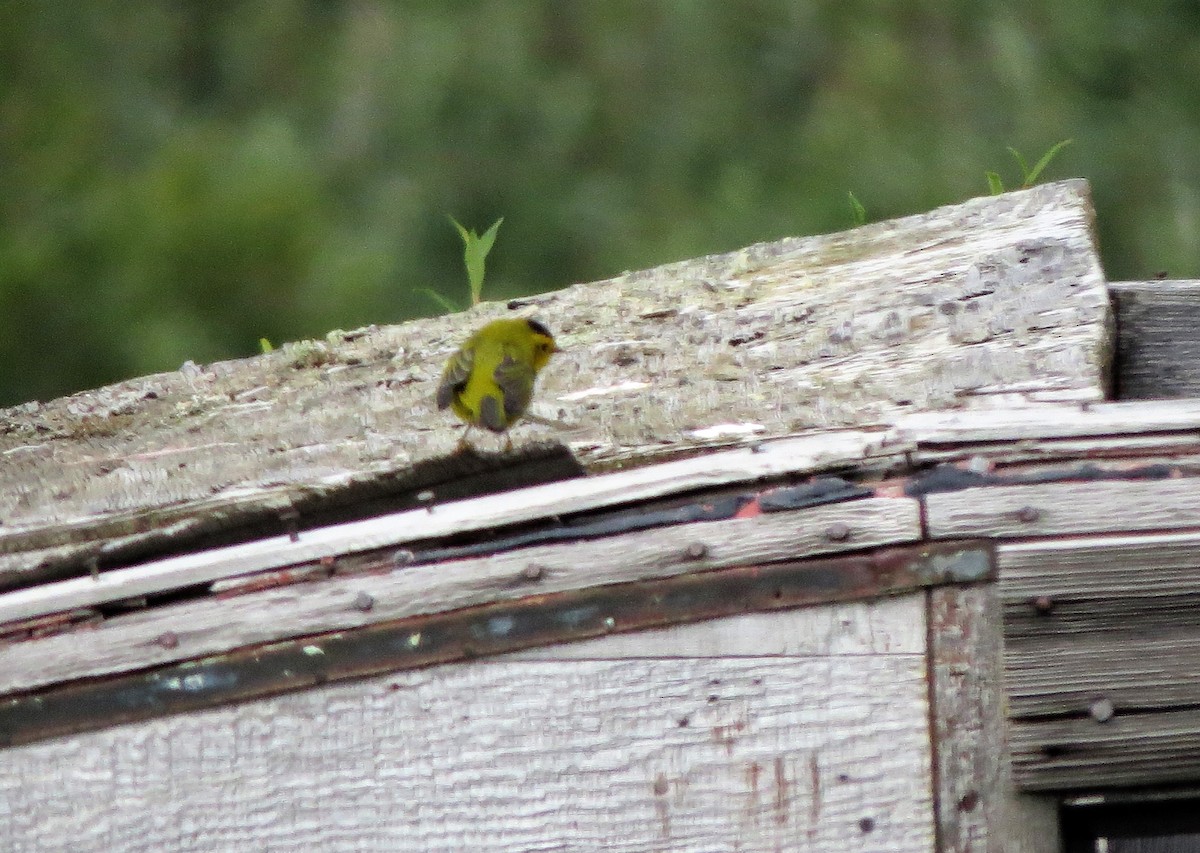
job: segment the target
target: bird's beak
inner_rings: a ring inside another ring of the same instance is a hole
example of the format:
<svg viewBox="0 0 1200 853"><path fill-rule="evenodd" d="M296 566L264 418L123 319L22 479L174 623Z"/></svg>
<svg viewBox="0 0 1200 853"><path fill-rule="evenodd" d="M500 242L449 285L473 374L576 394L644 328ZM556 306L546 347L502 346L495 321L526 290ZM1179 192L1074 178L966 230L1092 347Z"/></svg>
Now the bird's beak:
<svg viewBox="0 0 1200 853"><path fill-rule="evenodd" d="M551 353L559 353L563 351L563 348L558 345L555 341L552 345Z"/></svg>

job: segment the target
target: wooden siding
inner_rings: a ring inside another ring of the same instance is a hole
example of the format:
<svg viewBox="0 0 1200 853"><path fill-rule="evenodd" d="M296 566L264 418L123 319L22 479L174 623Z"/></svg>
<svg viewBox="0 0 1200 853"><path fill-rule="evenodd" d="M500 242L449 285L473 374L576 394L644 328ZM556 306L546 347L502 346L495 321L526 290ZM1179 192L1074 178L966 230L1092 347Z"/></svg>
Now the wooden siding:
<svg viewBox="0 0 1200 853"><path fill-rule="evenodd" d="M1122 399L1200 398L1200 305L1200 280L1176 280L1172 281L1123 282L1109 285L1114 297L1119 332L1115 375L1117 392Z"/></svg>
<svg viewBox="0 0 1200 853"><path fill-rule="evenodd" d="M1117 785L1149 785L1200 779L1200 644L1200 532L1055 540L1010 545L1000 548L1006 620L1009 701L1014 720L1012 748L1016 781L1030 789L1090 788Z"/></svg>
<svg viewBox="0 0 1200 853"><path fill-rule="evenodd" d="M391 675L7 750L0 779L0 849L52 848L68 837L76 851L212 850L495 851L547 849L635 851L878 851L928 853L934 846L924 642L925 595L717 621L645 633L638 647L621 638L593 639L557 660L557 650Z"/></svg>

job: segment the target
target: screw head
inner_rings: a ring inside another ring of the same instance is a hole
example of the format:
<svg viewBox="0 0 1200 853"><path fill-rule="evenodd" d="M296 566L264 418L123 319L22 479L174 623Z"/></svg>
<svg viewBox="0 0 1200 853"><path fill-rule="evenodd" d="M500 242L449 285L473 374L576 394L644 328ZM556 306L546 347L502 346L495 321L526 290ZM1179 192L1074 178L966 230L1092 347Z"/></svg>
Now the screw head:
<svg viewBox="0 0 1200 853"><path fill-rule="evenodd" d="M708 553L708 549L705 544L698 542L693 542L688 545L685 550L685 556L690 559L697 560L704 558Z"/></svg>
<svg viewBox="0 0 1200 853"><path fill-rule="evenodd" d="M1041 513L1037 508L1030 506L1023 506L1017 513L1018 520L1024 523L1032 523L1037 521L1041 518Z"/></svg>
<svg viewBox="0 0 1200 853"><path fill-rule="evenodd" d="M360 591L355 597L353 601L353 606L360 611L367 612L373 608L375 601L373 597L364 591Z"/></svg>
<svg viewBox="0 0 1200 853"><path fill-rule="evenodd" d="M179 640L178 636L175 632L167 631L162 634L157 638L157 642L162 648L169 649L175 649L179 644Z"/></svg>
<svg viewBox="0 0 1200 853"><path fill-rule="evenodd" d="M544 574L544 567L535 563L529 563L522 569L520 574L522 579L528 581L536 581L541 579Z"/></svg>

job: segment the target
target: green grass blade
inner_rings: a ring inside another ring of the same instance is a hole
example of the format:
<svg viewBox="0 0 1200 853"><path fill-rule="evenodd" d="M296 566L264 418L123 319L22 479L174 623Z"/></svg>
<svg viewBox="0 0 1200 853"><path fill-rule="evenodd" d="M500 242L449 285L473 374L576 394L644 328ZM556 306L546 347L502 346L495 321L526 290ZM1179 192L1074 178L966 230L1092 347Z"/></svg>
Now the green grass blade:
<svg viewBox="0 0 1200 853"><path fill-rule="evenodd" d="M1002 194L1005 190L1000 176L997 172L991 171L986 171L985 175L991 195L997 195Z"/></svg>
<svg viewBox="0 0 1200 853"><path fill-rule="evenodd" d="M1016 161L1022 173L1023 185L1027 186L1029 179L1029 170L1026 161L1019 151L1011 146L1006 146L1007 149Z"/></svg>
<svg viewBox="0 0 1200 853"><path fill-rule="evenodd" d="M417 291L422 293L434 301L447 313L456 313L463 310L441 294L428 287L423 287Z"/></svg>
<svg viewBox="0 0 1200 853"><path fill-rule="evenodd" d="M851 208L853 225L857 227L866 223L866 212L865 208L857 198L852 191L848 191L848 197Z"/></svg>
<svg viewBox="0 0 1200 853"><path fill-rule="evenodd" d="M1032 185L1038 178L1042 172L1059 152L1064 148L1072 143L1074 139L1065 139L1052 146L1039 160L1032 170L1026 175L1026 186Z"/></svg>

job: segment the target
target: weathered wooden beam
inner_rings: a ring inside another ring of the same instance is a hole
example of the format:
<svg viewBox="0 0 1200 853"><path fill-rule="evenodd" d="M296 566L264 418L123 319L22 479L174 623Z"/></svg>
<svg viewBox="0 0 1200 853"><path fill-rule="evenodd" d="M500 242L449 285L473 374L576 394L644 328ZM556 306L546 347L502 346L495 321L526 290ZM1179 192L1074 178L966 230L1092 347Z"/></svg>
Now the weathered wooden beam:
<svg viewBox="0 0 1200 853"><path fill-rule="evenodd" d="M989 585L935 587L928 592L928 643L930 691L930 711L938 853L971 853L994 850L1010 853L1058 853L1057 804L1055 799L1019 794L1012 787L1006 747L1007 737L1001 655L1001 609L997 587Z"/></svg>
<svg viewBox="0 0 1200 853"><path fill-rule="evenodd" d="M1081 481L1013 486L984 486L928 495L925 499L928 531L931 537L969 538L974 537L1002 538L1181 529L1200 528L1200 478L1174 479Z"/></svg>
<svg viewBox="0 0 1200 853"><path fill-rule="evenodd" d="M1174 280L1170 281L1122 282L1109 284L1115 301L1118 333L1115 367L1115 390L1119 399L1200 398L1200 280Z"/></svg>
<svg viewBox="0 0 1200 853"><path fill-rule="evenodd" d="M753 565L554 593L546 590L507 602L372 624L359 628L246 647L210 657L74 683L0 700L0 747L315 686L328 682L420 667L590 637L744 613L898 594L937 584L985 579L992 573L990 549L976 542L880 549L862 555ZM191 628L187 614L176 614L183 632ZM270 612L255 608L258 620L272 619ZM454 570L443 563L438 570Z"/></svg>

